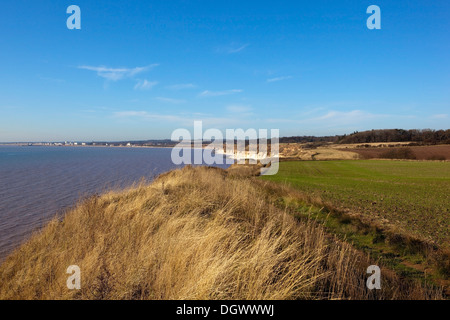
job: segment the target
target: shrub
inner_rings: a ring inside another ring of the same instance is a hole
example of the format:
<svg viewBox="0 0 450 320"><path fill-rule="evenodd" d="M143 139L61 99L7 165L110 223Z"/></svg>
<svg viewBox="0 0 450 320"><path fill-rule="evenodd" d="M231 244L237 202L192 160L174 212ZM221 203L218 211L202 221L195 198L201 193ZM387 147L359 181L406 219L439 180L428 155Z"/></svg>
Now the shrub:
<svg viewBox="0 0 450 320"><path fill-rule="evenodd" d="M380 158L391 159L416 159L416 155L414 153L411 149L411 148L406 147L408 148L400 148L391 150L384 152L380 155Z"/></svg>
<svg viewBox="0 0 450 320"><path fill-rule="evenodd" d="M443 155L433 155L429 157L428 156L427 160L446 160L446 157Z"/></svg>

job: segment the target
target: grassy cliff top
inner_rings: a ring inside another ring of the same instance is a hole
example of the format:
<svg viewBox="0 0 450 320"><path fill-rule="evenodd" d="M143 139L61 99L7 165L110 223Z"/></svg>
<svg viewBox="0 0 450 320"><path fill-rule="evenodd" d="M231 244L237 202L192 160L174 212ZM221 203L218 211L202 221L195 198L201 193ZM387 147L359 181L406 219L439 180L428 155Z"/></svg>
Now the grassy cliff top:
<svg viewBox="0 0 450 320"><path fill-rule="evenodd" d="M424 289L418 285L405 283L389 270L384 270L383 290L369 291L366 287L366 268L373 262L350 245L340 241L325 232L323 226L310 219L297 219L274 204L271 193L275 189L265 187L266 182L255 183L251 178L243 178L220 169L203 167L188 167L161 175L150 184L144 183L122 191L113 191L81 201L62 217L56 218L9 256L0 267L0 299L311 299L436 298L439 294ZM70 275L65 272L70 265L79 265L81 272L81 290L69 290L65 284Z"/></svg>

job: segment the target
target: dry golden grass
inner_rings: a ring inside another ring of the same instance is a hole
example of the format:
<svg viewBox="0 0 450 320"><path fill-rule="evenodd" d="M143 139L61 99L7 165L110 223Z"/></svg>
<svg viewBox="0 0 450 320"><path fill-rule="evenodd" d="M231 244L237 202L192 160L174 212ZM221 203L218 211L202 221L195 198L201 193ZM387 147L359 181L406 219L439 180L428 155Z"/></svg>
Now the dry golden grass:
<svg viewBox="0 0 450 320"><path fill-rule="evenodd" d="M151 185L143 183L126 191L108 193L100 197L93 197L81 202L60 220L56 218L11 255L0 267L0 299L324 299L351 299L440 298L439 293L402 280L384 269L383 290L369 292L365 285L365 270L372 261L349 246L326 234L321 226L313 221L299 221L270 203L268 193L261 184L255 184L251 179L230 175L220 169L201 167L188 167L159 176ZM66 286L68 265L78 265L81 269L81 290L69 290Z"/></svg>
<svg viewBox="0 0 450 320"><path fill-rule="evenodd" d="M359 157L358 153L341 149L338 149L334 146L336 145L328 144L311 149L306 147L306 144L294 143L283 143L279 145L280 157L281 159L314 160L351 160L358 159Z"/></svg>

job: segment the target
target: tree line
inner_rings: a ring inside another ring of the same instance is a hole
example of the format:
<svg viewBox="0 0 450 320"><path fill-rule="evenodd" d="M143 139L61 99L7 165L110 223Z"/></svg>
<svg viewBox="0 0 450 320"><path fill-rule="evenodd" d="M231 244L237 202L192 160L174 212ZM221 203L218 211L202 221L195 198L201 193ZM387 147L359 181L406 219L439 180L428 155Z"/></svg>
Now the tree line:
<svg viewBox="0 0 450 320"><path fill-rule="evenodd" d="M377 130L369 130L360 132L356 131L351 134L318 137L314 136L301 136L280 138L280 143L309 143L328 142L344 144L359 143L369 143L392 142L415 142L419 144L450 144L450 129L444 130L422 129L413 129L409 130L397 129L379 129Z"/></svg>

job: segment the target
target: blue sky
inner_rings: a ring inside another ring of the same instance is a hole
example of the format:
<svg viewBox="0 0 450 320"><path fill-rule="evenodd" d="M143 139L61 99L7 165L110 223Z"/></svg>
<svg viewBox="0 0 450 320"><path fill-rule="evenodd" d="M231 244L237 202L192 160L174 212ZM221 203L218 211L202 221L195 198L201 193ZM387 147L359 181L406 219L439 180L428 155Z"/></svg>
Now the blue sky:
<svg viewBox="0 0 450 320"><path fill-rule="evenodd" d="M205 128L256 128L279 129L281 136L302 135L331 135L371 129L390 128L421 128L446 129L450 127L450 33L450 3L446 1L379 1L323 1L234 1L109 1L97 0L47 1L3 0L0 5L0 141L115 140L169 138L175 128L192 128L194 120L203 120ZM82 30L68 30L66 8L73 3L81 8ZM366 8L373 3L381 8L381 30L368 30Z"/></svg>

